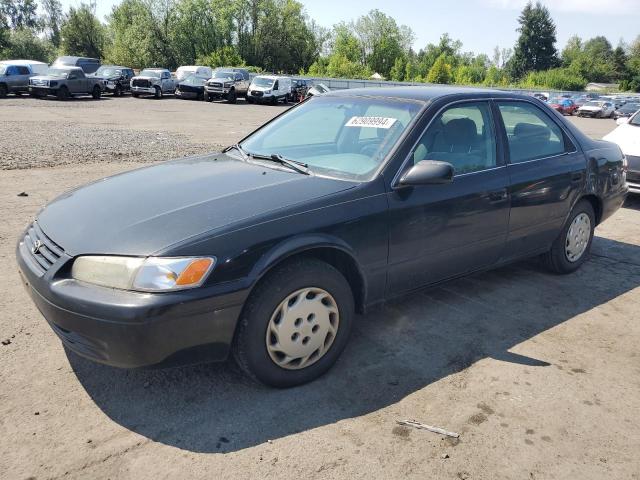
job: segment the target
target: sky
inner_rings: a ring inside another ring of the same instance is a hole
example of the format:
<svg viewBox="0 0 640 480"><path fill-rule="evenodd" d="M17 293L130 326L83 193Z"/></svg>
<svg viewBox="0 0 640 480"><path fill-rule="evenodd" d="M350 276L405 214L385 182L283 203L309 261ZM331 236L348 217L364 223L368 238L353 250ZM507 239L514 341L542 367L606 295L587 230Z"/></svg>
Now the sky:
<svg viewBox="0 0 640 480"><path fill-rule="evenodd" d="M378 9L395 18L398 23L410 26L416 37L413 49L418 50L430 43L436 43L442 33L448 32L451 37L463 41L463 50L491 55L495 46L503 48L512 48L517 38L517 18L527 0L298 0L304 4L308 14L322 26L329 27L340 22L355 19L373 9ZM615 47L622 38L629 43L640 34L640 0L543 0L542 3L548 7L557 27L558 50L562 50L568 39L575 33L584 39L603 34ZM103 20L118 0L97 0L97 14ZM80 0L61 0L64 7L80 5Z"/></svg>

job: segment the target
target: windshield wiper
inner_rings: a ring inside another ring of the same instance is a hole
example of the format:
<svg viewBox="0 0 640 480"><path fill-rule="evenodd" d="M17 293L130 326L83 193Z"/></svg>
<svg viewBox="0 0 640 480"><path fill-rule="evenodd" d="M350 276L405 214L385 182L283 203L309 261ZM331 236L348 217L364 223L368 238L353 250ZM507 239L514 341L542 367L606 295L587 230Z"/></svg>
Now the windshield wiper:
<svg viewBox="0 0 640 480"><path fill-rule="evenodd" d="M225 148L222 153L225 153L233 149L237 150L241 155L243 160L245 161L249 159L249 153L245 151L241 145L237 143Z"/></svg>
<svg viewBox="0 0 640 480"><path fill-rule="evenodd" d="M237 150L246 162L249 158L255 159L272 161L288 167L290 169L302 174L308 175L312 174L307 164L294 160L288 159L279 154L275 154L267 155L248 152L239 144L236 143L224 149L223 154L233 149Z"/></svg>

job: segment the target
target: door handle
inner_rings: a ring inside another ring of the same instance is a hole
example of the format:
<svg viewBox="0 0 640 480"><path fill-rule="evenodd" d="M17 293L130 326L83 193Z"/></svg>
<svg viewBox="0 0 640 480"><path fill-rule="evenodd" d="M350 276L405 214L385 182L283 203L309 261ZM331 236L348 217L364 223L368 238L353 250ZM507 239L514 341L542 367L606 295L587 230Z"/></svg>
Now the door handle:
<svg viewBox="0 0 640 480"><path fill-rule="evenodd" d="M583 177L583 173L581 172L573 172L571 175L571 182L574 183L579 183L582 181Z"/></svg>
<svg viewBox="0 0 640 480"><path fill-rule="evenodd" d="M503 201L507 199L508 195L507 189L505 188L503 189L497 190L489 192L488 195L489 199L491 203L495 203Z"/></svg>

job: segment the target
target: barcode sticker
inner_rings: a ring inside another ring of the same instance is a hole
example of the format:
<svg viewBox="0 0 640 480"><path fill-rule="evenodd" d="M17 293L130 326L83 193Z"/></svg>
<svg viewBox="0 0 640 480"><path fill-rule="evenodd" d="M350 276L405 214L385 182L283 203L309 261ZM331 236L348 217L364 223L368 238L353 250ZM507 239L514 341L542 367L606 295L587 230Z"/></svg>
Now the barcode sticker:
<svg viewBox="0 0 640 480"><path fill-rule="evenodd" d="M356 127L375 128L388 129L395 123L397 119L393 118L368 116L364 117L358 116L353 116L346 124L345 126L350 127Z"/></svg>

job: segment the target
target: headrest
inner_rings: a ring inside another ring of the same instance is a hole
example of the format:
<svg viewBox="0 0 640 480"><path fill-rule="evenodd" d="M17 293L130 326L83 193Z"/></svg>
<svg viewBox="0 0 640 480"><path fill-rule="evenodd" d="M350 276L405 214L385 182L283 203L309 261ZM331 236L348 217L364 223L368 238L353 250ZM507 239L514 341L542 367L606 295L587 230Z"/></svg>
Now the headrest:
<svg viewBox="0 0 640 480"><path fill-rule="evenodd" d="M514 128L514 135L517 137L522 139L527 138L534 138L537 140L549 140L551 131L548 127L541 125L532 124L526 123L517 123Z"/></svg>
<svg viewBox="0 0 640 480"><path fill-rule="evenodd" d="M475 141L477 134L477 128L475 122L468 118L460 118L458 119L453 119L447 122L444 127L444 135L447 143L461 145L471 145Z"/></svg>

